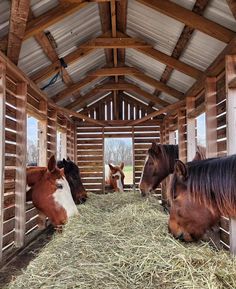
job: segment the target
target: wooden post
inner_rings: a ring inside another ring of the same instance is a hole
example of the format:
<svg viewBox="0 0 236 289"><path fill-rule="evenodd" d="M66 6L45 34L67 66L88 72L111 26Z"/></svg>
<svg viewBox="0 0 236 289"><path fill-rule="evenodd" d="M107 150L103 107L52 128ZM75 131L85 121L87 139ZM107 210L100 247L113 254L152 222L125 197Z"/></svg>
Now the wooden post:
<svg viewBox="0 0 236 289"><path fill-rule="evenodd" d="M2 258L3 236L3 222L4 218L3 214L4 204L4 187L5 165L5 116L6 88L6 69L5 64L4 64L0 62L0 262Z"/></svg>
<svg viewBox="0 0 236 289"><path fill-rule="evenodd" d="M16 115L17 125L16 129L17 133L16 144L17 142L16 153L16 173L15 196L15 247L21 247L24 245L25 233L25 224L26 218L25 213L26 191L26 152L27 144L26 140L27 120L26 104L27 102L27 83L17 83L17 111Z"/></svg>
<svg viewBox="0 0 236 289"><path fill-rule="evenodd" d="M132 155L133 167L133 186L134 190L136 190L136 186L135 175L135 148L134 133L134 126L132 126L132 151L133 157Z"/></svg>
<svg viewBox="0 0 236 289"><path fill-rule="evenodd" d="M217 123L216 96L216 77L209 77L206 79L205 92L206 116L206 143L207 145L206 150L207 158L216 157L217 155Z"/></svg>
<svg viewBox="0 0 236 289"><path fill-rule="evenodd" d="M236 87L229 87L230 82L231 82L236 79L236 55L229 55L227 56L226 57L226 102L227 122L226 120L227 126L227 132L226 130L227 138L227 155L231 155L236 153L236 139L235 135L236 129ZM236 253L236 218L231 218L230 221L230 250L231 252L235 257Z"/></svg>
<svg viewBox="0 0 236 289"><path fill-rule="evenodd" d="M169 134L169 144L170 144L174 145L175 143L175 131L170 131Z"/></svg>
<svg viewBox="0 0 236 289"><path fill-rule="evenodd" d="M196 151L196 131L195 122L196 122L195 118L192 118L188 117L188 115L194 108L195 107L194 102L194 98L192 97L187 97L186 101L186 105L187 129L187 161L192 161L193 157L194 158Z"/></svg>
<svg viewBox="0 0 236 289"><path fill-rule="evenodd" d="M39 160L38 166L47 166L47 102L43 100L41 100L40 103L40 111L45 114L45 119L43 119L39 120Z"/></svg>
<svg viewBox="0 0 236 289"><path fill-rule="evenodd" d="M184 162L186 162L186 150L185 133L185 123L186 111L184 110L179 110L178 113L178 137L179 155L179 159L183 161Z"/></svg>

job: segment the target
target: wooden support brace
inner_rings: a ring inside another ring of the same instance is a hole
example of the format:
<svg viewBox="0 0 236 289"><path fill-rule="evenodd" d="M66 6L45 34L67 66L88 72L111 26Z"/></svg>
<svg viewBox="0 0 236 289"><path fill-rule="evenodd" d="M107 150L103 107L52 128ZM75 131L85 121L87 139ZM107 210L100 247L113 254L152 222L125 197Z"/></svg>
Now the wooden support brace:
<svg viewBox="0 0 236 289"><path fill-rule="evenodd" d="M25 235L26 209L25 205L26 199L26 152L27 144L26 140L27 122L27 114L26 110L27 96L27 83L23 82L17 84L17 114L16 112L17 125L16 129L17 133L16 144L17 142L16 153L16 173L15 196L15 247L21 247L24 245Z"/></svg>
<svg viewBox="0 0 236 289"><path fill-rule="evenodd" d="M207 157L209 158L218 156L217 155L217 120L216 115L217 117L216 104L216 78L214 77L208 77L206 80L205 89L205 93L206 113L206 141L207 145L206 149Z"/></svg>
<svg viewBox="0 0 236 289"><path fill-rule="evenodd" d="M196 151L196 130L195 126L196 122L195 118L191 118L190 119L189 114L194 108L194 98L192 97L187 97L186 100L186 105L187 123L187 161L192 161L193 157L194 158Z"/></svg>
<svg viewBox="0 0 236 289"><path fill-rule="evenodd" d="M236 89L234 88L230 88L228 84L236 77L236 55L229 55L227 56L226 57L226 96L227 126L227 151L228 155L231 155L236 153L236 140L235 136L236 128ZM230 221L230 250L231 252L235 257L236 253L236 218L231 218Z"/></svg>
<svg viewBox="0 0 236 289"><path fill-rule="evenodd" d="M5 113L6 107L5 109L6 93L6 69L5 64L4 64L0 62L0 237L1 235L0 242L0 261L2 260L3 238L2 239L3 233L3 219L4 199L4 187L5 165Z"/></svg>
<svg viewBox="0 0 236 289"><path fill-rule="evenodd" d="M186 150L185 133L185 128L186 110L179 110L178 113L178 137L179 155L179 159L183 161L185 164L186 160Z"/></svg>

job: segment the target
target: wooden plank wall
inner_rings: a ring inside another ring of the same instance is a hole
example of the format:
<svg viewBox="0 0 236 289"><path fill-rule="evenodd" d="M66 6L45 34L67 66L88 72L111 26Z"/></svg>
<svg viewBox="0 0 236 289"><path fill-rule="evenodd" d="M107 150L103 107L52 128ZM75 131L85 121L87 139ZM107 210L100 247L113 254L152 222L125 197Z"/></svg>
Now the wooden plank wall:
<svg viewBox="0 0 236 289"><path fill-rule="evenodd" d="M103 178L104 174L104 160L103 156L104 146L104 140L107 138L131 138L133 143L134 177L134 181L133 185L138 186L147 152L150 147L152 142L155 141L160 142L160 129L159 122L155 120L143 125L132 127L127 126L125 127L107 127L101 128L89 126L77 126L77 162L81 172L82 180L87 190L98 193L104 193L104 182ZM127 190L131 189L127 186Z"/></svg>
<svg viewBox="0 0 236 289"><path fill-rule="evenodd" d="M87 191L95 192L98 193L102 193L104 184L103 181L103 153L104 143L103 132L103 128L99 127L77 127L76 132L76 143L77 159L77 163L80 169L81 178L84 185Z"/></svg>

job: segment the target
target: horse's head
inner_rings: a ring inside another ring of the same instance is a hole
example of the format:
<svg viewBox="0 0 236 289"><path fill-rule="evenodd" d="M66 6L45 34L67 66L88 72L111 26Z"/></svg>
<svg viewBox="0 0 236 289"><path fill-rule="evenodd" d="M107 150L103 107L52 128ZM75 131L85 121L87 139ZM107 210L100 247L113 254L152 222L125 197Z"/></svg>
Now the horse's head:
<svg viewBox="0 0 236 289"><path fill-rule="evenodd" d="M109 164L110 172L110 177L109 175L110 180L110 184L113 188L115 192L122 192L124 189L124 180L125 176L123 172L124 165L123 161L120 166L114 166L113 164Z"/></svg>
<svg viewBox="0 0 236 289"><path fill-rule="evenodd" d="M158 143L153 142L151 147L148 151L144 165L142 174L139 186L142 196L145 196L153 190L155 190L158 186L169 174L173 172L174 164L175 160L178 155L178 147L173 145L165 145L167 146L156 144Z"/></svg>
<svg viewBox="0 0 236 289"><path fill-rule="evenodd" d="M202 238L206 231L215 225L219 220L219 216L218 212L213 211L200 204L192 199L188 191L188 170L187 166L183 163L177 159L173 175L170 183L169 200L171 205L169 221L168 225L170 233L176 238L187 242L196 241Z"/></svg>
<svg viewBox="0 0 236 289"><path fill-rule="evenodd" d="M85 189L83 185L81 180L80 173L78 166L68 158L66 159L68 160L63 159L63 160L58 162L57 164L59 168L64 168L64 172L67 180L70 186L72 196L76 204L80 204L85 202L87 198L87 194Z"/></svg>
<svg viewBox="0 0 236 289"><path fill-rule="evenodd" d="M32 168L27 170L27 184L31 186L30 193L32 197L32 200L37 209L42 212L51 219L52 223L56 226L64 224L71 215L77 214L77 210L72 198L70 188L64 173L64 169L59 169L56 165L56 161L54 155L49 160L47 168Z"/></svg>

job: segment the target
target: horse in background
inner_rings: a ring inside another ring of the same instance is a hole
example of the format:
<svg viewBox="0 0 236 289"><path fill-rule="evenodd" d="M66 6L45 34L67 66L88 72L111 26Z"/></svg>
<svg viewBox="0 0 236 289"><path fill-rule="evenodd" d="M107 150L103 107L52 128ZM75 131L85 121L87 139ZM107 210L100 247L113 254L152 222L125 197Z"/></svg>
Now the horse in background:
<svg viewBox="0 0 236 289"><path fill-rule="evenodd" d="M120 166L116 166L112 164L105 165L105 184L109 185L114 191L115 192L123 192L124 190L124 180L125 176L123 171L124 165L123 161Z"/></svg>
<svg viewBox="0 0 236 289"><path fill-rule="evenodd" d="M79 168L75 163L70 160L70 158L67 158L67 160L63 159L62 161L58 161L57 164L58 168L64 168L64 173L69 184L74 202L77 204L81 204L87 201L87 193L82 183Z"/></svg>
<svg viewBox="0 0 236 289"><path fill-rule="evenodd" d="M173 205L173 211L169 221L169 228L171 233L177 238L181 237L185 241L189 241L198 240L208 228L212 226L218 222L221 214L228 217L236 217L236 155L227 157L217 158L183 164L179 159L176 163L174 173L171 181L169 194L171 202ZM203 210L204 209L209 211L211 216L200 222L199 220L203 218L202 213L199 209ZM195 223L191 222L188 220L190 212ZM190 202L193 206L189 206Z"/></svg>
<svg viewBox="0 0 236 289"><path fill-rule="evenodd" d="M26 193L28 199L32 199L33 205L38 209L40 218L45 217L45 216L49 218L56 229L60 229L62 225L66 223L71 216L78 215L78 211L76 206L72 198L70 187L67 181L64 173L64 169L59 169L56 165L56 161L53 155L49 160L47 168L43 167L37 167L27 168L27 186L31 188Z"/></svg>

